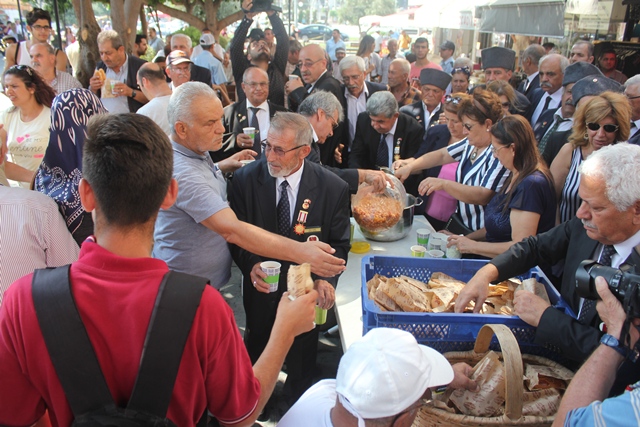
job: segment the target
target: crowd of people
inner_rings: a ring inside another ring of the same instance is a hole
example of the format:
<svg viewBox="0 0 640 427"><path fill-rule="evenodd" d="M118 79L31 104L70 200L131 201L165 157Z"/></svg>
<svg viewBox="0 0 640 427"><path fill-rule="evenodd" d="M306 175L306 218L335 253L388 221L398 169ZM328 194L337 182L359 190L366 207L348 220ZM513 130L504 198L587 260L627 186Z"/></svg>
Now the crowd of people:
<svg viewBox="0 0 640 427"><path fill-rule="evenodd" d="M26 17L30 39L9 46L2 82L9 107L0 113L0 409L0 425L30 425L45 416L55 425L70 425L77 413L47 341L36 305L34 269L71 265L69 289L115 404L124 405L131 396L155 303L168 289L163 285L169 271L195 276L206 282L184 350L166 416L178 425L195 425L208 414L223 425L249 425L272 416L277 402L270 398L284 364L288 377L279 398L289 410L281 425L409 425L434 386L475 389L469 365L453 365L403 331L377 329L352 346L341 360L337 379L313 384L318 341L313 308L332 309L340 275L345 270L350 246L350 198L363 182L382 192L393 172L409 192L427 202L418 210L466 257L490 259L459 295L455 310L461 313L472 300L477 313L487 295L489 283L541 266L578 318L563 314L529 291L515 293L515 313L536 329L535 343L558 348L578 372L564 399L557 422L577 425L592 416L617 418L616 404L632 413L637 389L621 394L626 386L640 380L640 372L629 358L638 337L634 327L626 340L625 313L605 284L597 281L601 302L578 297L574 287L576 267L586 258L614 267L638 265L640 238L640 75L626 76L616 69L615 51L606 51L595 61L591 42L576 41L569 58L533 43L519 57L526 78L517 85L511 80L517 64L514 50L494 46L481 51L485 84L470 85L474 65L449 40L439 45L440 65L430 59L428 38L390 37L383 56L378 38L364 35L355 54L349 55L337 29L324 46L290 39L276 10L266 11L271 28L254 28L253 1L242 1L243 18L226 52L210 31L204 31L197 46L184 33L162 40L151 27L148 35L138 35L131 53L117 32L105 29L96 37L100 59L86 89L73 76L69 57L49 44L52 17L37 7ZM242 273L242 294L247 320L243 338L218 290L229 282L233 261ZM290 299L286 281L291 265L310 263L313 291ZM272 291L260 263L276 259L282 264L276 291ZM158 53L151 62L142 59L148 45ZM589 375L602 379L591 387ZM596 368L607 358L607 369Z"/></svg>

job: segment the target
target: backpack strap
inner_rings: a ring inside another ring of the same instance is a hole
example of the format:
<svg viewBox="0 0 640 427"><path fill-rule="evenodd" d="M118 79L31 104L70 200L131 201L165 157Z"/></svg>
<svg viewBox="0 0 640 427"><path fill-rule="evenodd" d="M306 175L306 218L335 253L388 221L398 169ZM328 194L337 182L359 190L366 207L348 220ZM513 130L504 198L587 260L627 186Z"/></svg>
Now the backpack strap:
<svg viewBox="0 0 640 427"><path fill-rule="evenodd" d="M21 44L24 43L26 43L26 40L25 42L19 41L16 46L16 48L14 60L14 64L17 65L18 65L18 60L19 52L21 48Z"/></svg>
<svg viewBox="0 0 640 427"><path fill-rule="evenodd" d="M170 271L163 279L151 318L143 349L141 364L127 409L137 410L165 417L167 412L185 345L193 323L196 312L200 304L202 294L207 283L207 279L187 274Z"/></svg>
<svg viewBox="0 0 640 427"><path fill-rule="evenodd" d="M69 278L70 264L59 268L35 270L32 282L32 296L37 317L47 349L74 416L97 410L108 405L115 405L101 370L93 348L72 296Z"/></svg>

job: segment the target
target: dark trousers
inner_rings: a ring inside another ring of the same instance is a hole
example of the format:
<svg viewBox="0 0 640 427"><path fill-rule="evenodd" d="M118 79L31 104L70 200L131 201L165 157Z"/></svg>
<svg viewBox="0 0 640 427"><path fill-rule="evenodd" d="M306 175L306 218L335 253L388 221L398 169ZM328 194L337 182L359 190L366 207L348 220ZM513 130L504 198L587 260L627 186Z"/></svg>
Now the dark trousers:
<svg viewBox="0 0 640 427"><path fill-rule="evenodd" d="M244 340L247 350L253 364L257 361L267 344L275 319L277 308L282 294L286 288L286 283L283 290L283 282L286 282L286 274L281 273L280 289L276 292L267 294L256 291L248 279L243 281L243 300L246 316L246 325ZM295 338L294 342L285 359L287 376L283 391L287 400L292 404L312 385L315 368L318 343L318 327Z"/></svg>

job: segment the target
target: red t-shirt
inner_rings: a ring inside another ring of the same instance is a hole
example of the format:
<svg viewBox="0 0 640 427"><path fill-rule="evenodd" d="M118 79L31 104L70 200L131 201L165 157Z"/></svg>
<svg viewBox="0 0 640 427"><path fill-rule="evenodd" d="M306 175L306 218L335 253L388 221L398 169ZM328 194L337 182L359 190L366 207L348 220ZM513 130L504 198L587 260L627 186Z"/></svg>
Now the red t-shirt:
<svg viewBox="0 0 640 427"><path fill-rule="evenodd" d="M150 258L125 258L117 256L94 243L84 242L79 259L71 268L72 293L114 400L118 405L125 405L131 393L138 370L144 340L159 286L168 268L163 261ZM253 374L253 370L230 308L216 289L207 285L186 344L167 415L178 426L194 426L207 407L224 424L233 424L245 419L256 407L260 393L260 384ZM47 351L33 306L31 291L32 274L15 282L6 293L0 312L0 425L29 425L39 419L48 407L53 426L69 426L73 416Z"/></svg>

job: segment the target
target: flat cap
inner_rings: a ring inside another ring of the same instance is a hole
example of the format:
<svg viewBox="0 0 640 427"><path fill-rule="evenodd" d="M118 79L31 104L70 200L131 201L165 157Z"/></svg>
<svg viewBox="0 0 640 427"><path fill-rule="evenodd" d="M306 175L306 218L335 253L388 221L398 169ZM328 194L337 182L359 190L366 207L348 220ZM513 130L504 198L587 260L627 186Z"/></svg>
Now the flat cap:
<svg viewBox="0 0 640 427"><path fill-rule="evenodd" d="M452 78L450 74L440 70L429 68L425 68L421 70L419 79L421 85L432 85L437 87L442 90L446 90Z"/></svg>
<svg viewBox="0 0 640 427"><path fill-rule="evenodd" d="M621 93L623 92L623 86L617 82L604 76L588 76L576 82L572 89L572 94L573 104L577 105L580 99L586 96L596 96L606 91L609 91Z"/></svg>
<svg viewBox="0 0 640 427"><path fill-rule="evenodd" d="M581 61L570 65L566 68L563 80L562 85L565 86L569 84L574 83L588 76L603 76L602 72L595 66L586 62Z"/></svg>
<svg viewBox="0 0 640 427"><path fill-rule="evenodd" d="M515 51L502 47L492 47L481 50L482 65L483 69L492 68L503 68L509 70L513 70L515 65Z"/></svg>

